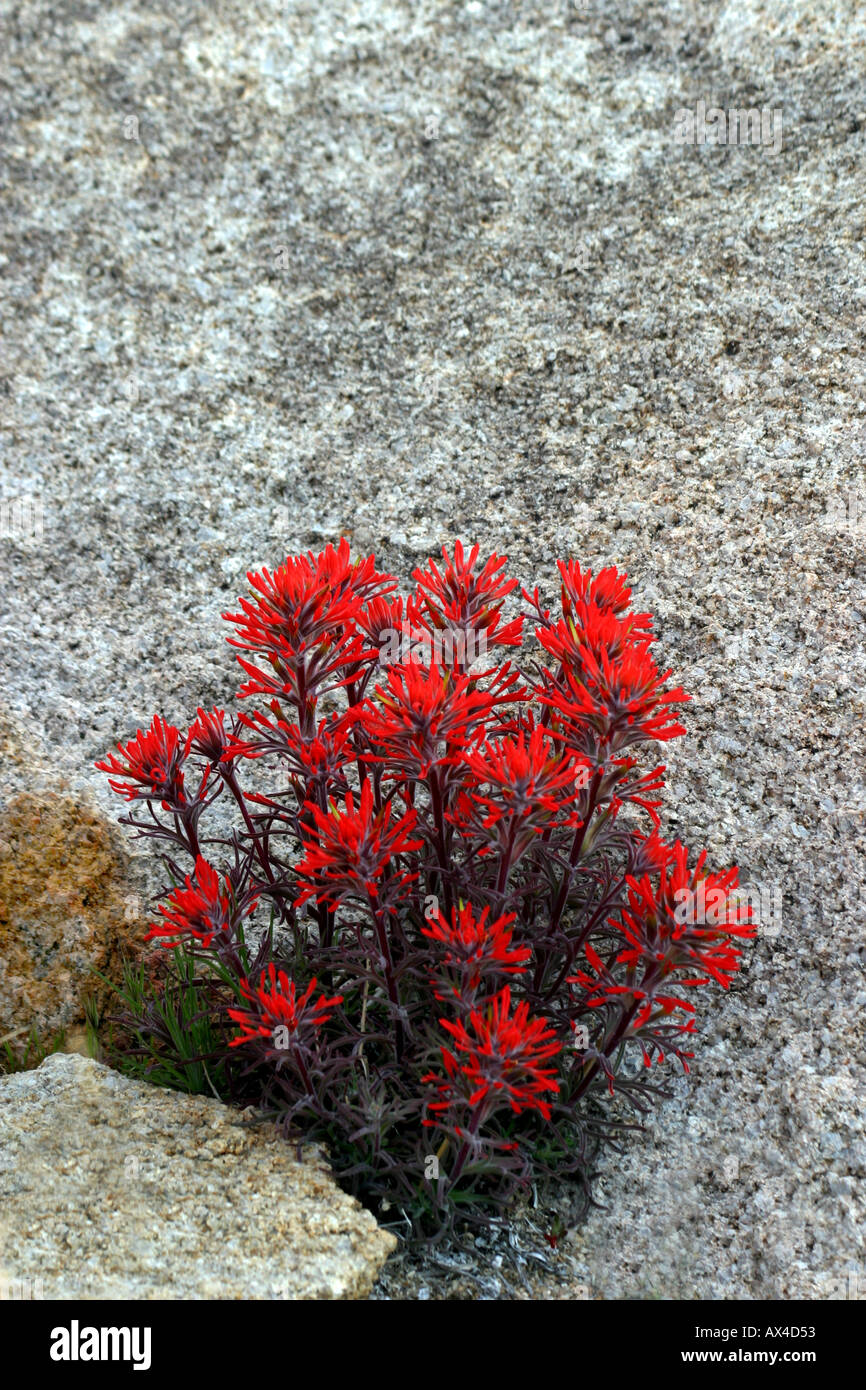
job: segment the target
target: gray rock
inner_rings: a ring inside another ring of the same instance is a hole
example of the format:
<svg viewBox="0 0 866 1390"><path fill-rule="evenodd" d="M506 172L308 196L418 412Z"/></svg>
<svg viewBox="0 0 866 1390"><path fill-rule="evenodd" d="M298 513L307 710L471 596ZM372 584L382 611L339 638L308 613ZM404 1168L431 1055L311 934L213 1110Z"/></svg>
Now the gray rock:
<svg viewBox="0 0 866 1390"><path fill-rule="evenodd" d="M300 1163L294 1147L277 1137L272 1128L249 1127L239 1113L215 1101L141 1084L80 1056L55 1054L35 1070L0 1078L0 1278L13 1290L48 1299L355 1299L367 1296L378 1269L396 1243L357 1202L337 1187L321 1155L309 1149Z"/></svg>
<svg viewBox="0 0 866 1390"><path fill-rule="evenodd" d="M863 1077L864 807L866 316L863 247L865 12L833 0L747 0L735 5L520 0L429 7L414 0L217 1L203 8L157 0L112 8L24 0L8 24L2 59L13 95L6 134L3 495L42 499L43 543L20 516L1 544L0 664L7 702L49 747L52 765L117 813L91 762L159 711L178 721L237 688L219 623L253 565L344 534L404 575L431 545L461 537L508 554L514 573L553 596L557 555L628 569L639 605L658 613L661 658L693 692L688 738L664 751L673 787L665 827L783 893L782 931L759 938L736 990L703 1011L695 1068L640 1136L604 1161L604 1211L578 1232L579 1279L606 1296L767 1297L841 1287L852 1268L866 1281L863 1193ZM782 149L675 145L674 115L698 101L782 108Z"/></svg>

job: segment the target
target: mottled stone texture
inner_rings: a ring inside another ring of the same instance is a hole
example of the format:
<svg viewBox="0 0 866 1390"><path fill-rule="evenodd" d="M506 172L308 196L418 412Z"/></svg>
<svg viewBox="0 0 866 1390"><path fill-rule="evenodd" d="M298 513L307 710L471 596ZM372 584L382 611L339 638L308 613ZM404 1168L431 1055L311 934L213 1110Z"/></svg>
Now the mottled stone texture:
<svg viewBox="0 0 866 1390"><path fill-rule="evenodd" d="M30 0L7 9L2 61L9 85L1 249L4 280L4 494L42 497L45 538L1 540L0 665L8 705L46 741L54 766L110 804L91 762L159 710L176 721L230 694L237 679L219 629L251 566L344 534L402 574L432 547L459 536L508 553L515 574L553 596L556 555L624 566L659 623L660 657L693 692L688 737L668 751L672 812L666 827L783 895L779 933L762 935L736 988L703 1023L696 1064L643 1136L603 1162L603 1199L571 1246L579 1279L603 1296L818 1296L858 1268L866 1288L863 1089L864 560L866 428L864 233L864 7L853 0L588 0L477 0L463 5L387 0L86 3ZM710 106L781 110L782 149L675 145L675 113L702 99Z"/></svg>
<svg viewBox="0 0 866 1390"><path fill-rule="evenodd" d="M373 1216L336 1186L325 1163L312 1151L299 1163L294 1148L261 1127L250 1128L238 1113L209 1098L191 1097L136 1082L83 1057L58 1054L47 1058L37 1070L0 1078L0 1276L14 1289L29 1288L46 1299L349 1299L365 1297L396 1238L379 1229Z"/></svg>
<svg viewBox="0 0 866 1390"><path fill-rule="evenodd" d="M145 932L144 905L134 886L129 855L121 832L91 803L62 782L52 786L44 751L0 708L0 1014L0 1033L20 1056L33 1036L44 1045L63 1035L67 1043L81 1033L88 999L101 1011L112 994L107 981L120 979L123 952L135 955Z"/></svg>

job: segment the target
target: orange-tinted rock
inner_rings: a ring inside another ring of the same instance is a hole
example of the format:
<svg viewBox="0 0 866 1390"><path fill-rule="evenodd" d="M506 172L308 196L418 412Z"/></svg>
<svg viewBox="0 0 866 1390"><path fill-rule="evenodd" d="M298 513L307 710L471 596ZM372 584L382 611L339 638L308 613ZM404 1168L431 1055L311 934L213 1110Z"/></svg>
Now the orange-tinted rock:
<svg viewBox="0 0 866 1390"><path fill-rule="evenodd" d="M140 903L128 876L128 857L116 829L95 811L65 792L25 792L8 799L0 819L0 1035L17 1030L22 1041L33 1027L44 1042L61 1029L72 1029L84 1019L84 999L93 995L103 1005L110 992L93 972L94 967L112 979L119 978L121 950L131 951L144 934Z"/></svg>

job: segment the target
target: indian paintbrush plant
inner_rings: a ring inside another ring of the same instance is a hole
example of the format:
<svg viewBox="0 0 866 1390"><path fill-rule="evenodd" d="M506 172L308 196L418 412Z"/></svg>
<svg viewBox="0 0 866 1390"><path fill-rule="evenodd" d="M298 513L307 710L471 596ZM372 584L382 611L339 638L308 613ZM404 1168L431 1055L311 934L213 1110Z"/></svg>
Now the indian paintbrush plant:
<svg viewBox="0 0 866 1390"><path fill-rule="evenodd" d="M544 1176L571 1177L586 1192L590 1155L618 1096L644 1111L658 1065L669 1053L688 1070L697 992L710 984L727 988L740 963L739 939L754 935L750 908L738 902L736 867L718 873L658 832L664 768L655 763L653 747L684 733L678 710L689 697L655 664L651 615L632 611L625 574L560 562L561 612L524 590L522 615L506 619L504 607L517 586L497 554L480 563L477 546L416 569L408 599L370 557L353 560L346 540L249 575L250 593L227 618L244 676L239 713L201 709L186 732L159 718L98 765L131 808L123 821L159 843L169 882L148 937L175 958L172 1013L207 1047L172 1050L167 1010L151 1006L126 1022L139 1053L163 1059L160 1076L202 1065L230 1097L278 1120L288 1137L324 1141L341 1182L371 1204L401 1212L418 1233L442 1234L459 1218L503 1211L517 1190ZM527 620L539 643L533 661L519 659Z"/></svg>

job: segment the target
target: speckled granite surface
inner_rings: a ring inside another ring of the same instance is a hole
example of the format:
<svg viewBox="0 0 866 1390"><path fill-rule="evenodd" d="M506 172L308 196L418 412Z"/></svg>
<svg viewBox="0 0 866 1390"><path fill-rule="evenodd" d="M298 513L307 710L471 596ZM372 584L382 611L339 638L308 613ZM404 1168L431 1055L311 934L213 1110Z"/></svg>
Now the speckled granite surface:
<svg viewBox="0 0 866 1390"><path fill-rule="evenodd" d="M865 11L851 0L743 0L739 3L396 2L96 4L31 0L4 6L4 311L2 496L41 499L43 544L19 530L0 542L2 698L77 790L110 807L91 761L159 710L179 720L235 688L218 621L251 566L344 534L397 571L456 536L505 551L523 582L549 586L559 554L627 568L640 605L656 612L664 660L693 693L688 738L671 748L668 828L782 893L781 930L758 940L743 979L706 1024L695 1070L641 1138L605 1162L600 1211L565 1246L577 1277L599 1296L826 1297L866 1283L863 1196L864 833L863 642L866 607L866 281L864 277ZM706 106L780 110L781 148L677 145L676 112Z"/></svg>
<svg viewBox="0 0 866 1390"><path fill-rule="evenodd" d="M55 1054L35 1070L0 1078L0 1293L28 1288L32 1297L57 1300L168 1299L352 1299L366 1296L378 1269L396 1243L354 1199L337 1189L326 1166L312 1153L298 1163L295 1149L262 1128L251 1129L236 1111L215 1101L141 1084L81 1056Z"/></svg>

